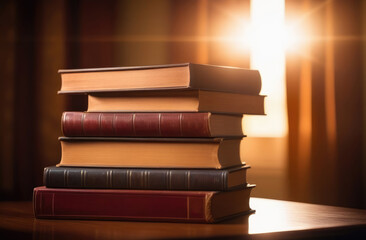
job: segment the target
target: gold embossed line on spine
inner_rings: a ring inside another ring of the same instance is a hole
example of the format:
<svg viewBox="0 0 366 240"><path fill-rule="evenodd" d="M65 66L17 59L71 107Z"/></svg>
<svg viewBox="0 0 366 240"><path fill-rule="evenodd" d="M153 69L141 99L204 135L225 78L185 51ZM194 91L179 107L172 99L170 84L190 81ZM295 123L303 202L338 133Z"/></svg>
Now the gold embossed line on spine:
<svg viewBox="0 0 366 240"><path fill-rule="evenodd" d="M127 180L129 189L131 189L132 185L132 171L131 170L127 170Z"/></svg>
<svg viewBox="0 0 366 240"><path fill-rule="evenodd" d="M82 135L85 136L84 121L86 114L87 113L82 113L81 124L82 131Z"/></svg>
<svg viewBox="0 0 366 240"><path fill-rule="evenodd" d="M110 182L109 180L110 184L110 188L113 188L113 170L110 170L109 178Z"/></svg>
<svg viewBox="0 0 366 240"><path fill-rule="evenodd" d="M209 193L205 195L205 200L204 198L205 202L204 204L205 208L205 218L206 222L210 223L215 221L214 220L212 213L212 201L213 193Z"/></svg>
<svg viewBox="0 0 366 240"><path fill-rule="evenodd" d="M166 177L167 189L171 190L171 184L169 176L171 174L168 174L172 171L170 170L169 169L166 173L166 175L165 179Z"/></svg>
<svg viewBox="0 0 366 240"><path fill-rule="evenodd" d="M68 172L66 169L63 171L64 175L64 186L67 187L68 187Z"/></svg>
<svg viewBox="0 0 366 240"><path fill-rule="evenodd" d="M227 190L226 185L227 187L227 176L226 172L227 174L226 170L224 173L224 170L221 174L222 189L225 190Z"/></svg>
<svg viewBox="0 0 366 240"><path fill-rule="evenodd" d="M98 134L99 136L103 134L101 131L102 131L102 125L101 127L102 121L102 117L103 113L99 113L98 116Z"/></svg>
<svg viewBox="0 0 366 240"><path fill-rule="evenodd" d="M107 188L111 188L111 181L110 183L111 177L110 179L111 171L109 170L107 170L106 174L106 178Z"/></svg>
<svg viewBox="0 0 366 240"><path fill-rule="evenodd" d="M207 132L203 135L206 136L211 136L211 132L212 134L211 130L212 126L211 128L211 120L210 122L212 114L211 113L207 113L207 115L206 113L203 119L206 126L206 130Z"/></svg>
<svg viewBox="0 0 366 240"><path fill-rule="evenodd" d="M140 173L140 176L139 181L136 182L140 182L140 186L139 187L143 189L145 189L145 172L143 169Z"/></svg>
<svg viewBox="0 0 366 240"><path fill-rule="evenodd" d="M146 170L146 178L145 176L146 184L146 188L149 189L151 188L147 185L149 185L150 171Z"/></svg>
<svg viewBox="0 0 366 240"><path fill-rule="evenodd" d="M64 135L65 135L64 126L64 125L66 122L66 112L64 112L62 113L61 122L61 131L63 134Z"/></svg>
<svg viewBox="0 0 366 240"><path fill-rule="evenodd" d="M135 119L136 115L134 112L132 115L132 121L133 135L136 136L135 123Z"/></svg>
<svg viewBox="0 0 366 240"><path fill-rule="evenodd" d="M81 170L81 184L84 189L85 186L85 170Z"/></svg>
<svg viewBox="0 0 366 240"><path fill-rule="evenodd" d="M112 126L113 136L116 136L117 135L116 130L116 125L115 127L117 119L117 114L114 113L113 115L112 122Z"/></svg>
<svg viewBox="0 0 366 240"><path fill-rule="evenodd" d="M181 112L179 115L179 122L180 136L183 136L182 123L183 114Z"/></svg>
<svg viewBox="0 0 366 240"><path fill-rule="evenodd" d="M159 136L162 136L161 129L161 121L162 115L160 112L158 115L158 128Z"/></svg>
<svg viewBox="0 0 366 240"><path fill-rule="evenodd" d="M172 189L172 170L170 170L169 173L169 181L170 189Z"/></svg>
<svg viewBox="0 0 366 240"><path fill-rule="evenodd" d="M190 190L190 187L191 183L190 185L191 178L191 174L190 170L187 170L187 189Z"/></svg>

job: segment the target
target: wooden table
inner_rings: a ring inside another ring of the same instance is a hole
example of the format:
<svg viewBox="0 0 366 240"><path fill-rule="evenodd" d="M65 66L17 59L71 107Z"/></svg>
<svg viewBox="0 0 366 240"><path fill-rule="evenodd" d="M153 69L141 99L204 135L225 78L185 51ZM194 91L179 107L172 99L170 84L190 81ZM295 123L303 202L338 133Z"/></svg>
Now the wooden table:
<svg viewBox="0 0 366 240"><path fill-rule="evenodd" d="M256 198L251 198L251 207L256 210L254 214L215 224L194 224L174 223L140 222L73 220L42 220L33 218L32 206L31 202L0 202L0 239L58 239L62 240L79 239L183 239L192 238L239 239L303 239L307 238L318 239L328 238L333 239L348 239L358 237L366 240L366 210L360 210L311 204Z"/></svg>

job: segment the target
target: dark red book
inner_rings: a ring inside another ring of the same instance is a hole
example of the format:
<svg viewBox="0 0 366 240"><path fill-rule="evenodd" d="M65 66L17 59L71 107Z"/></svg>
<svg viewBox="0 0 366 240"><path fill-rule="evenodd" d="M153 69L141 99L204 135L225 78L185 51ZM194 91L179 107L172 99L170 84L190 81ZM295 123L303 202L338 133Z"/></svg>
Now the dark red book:
<svg viewBox="0 0 366 240"><path fill-rule="evenodd" d="M109 220L159 221L182 222L195 222L210 223L219 221L247 213L251 212L249 205L250 192L254 185L238 190L226 192L198 191L176 191L130 190L62 189L39 187L34 189L33 203L35 217L40 218L63 219L86 219Z"/></svg>
<svg viewBox="0 0 366 240"><path fill-rule="evenodd" d="M143 137L214 137L237 136L243 136L242 127L242 115L228 115L208 113L117 113L97 113L75 112L64 112L61 120L63 134L70 137L75 136L98 136Z"/></svg>

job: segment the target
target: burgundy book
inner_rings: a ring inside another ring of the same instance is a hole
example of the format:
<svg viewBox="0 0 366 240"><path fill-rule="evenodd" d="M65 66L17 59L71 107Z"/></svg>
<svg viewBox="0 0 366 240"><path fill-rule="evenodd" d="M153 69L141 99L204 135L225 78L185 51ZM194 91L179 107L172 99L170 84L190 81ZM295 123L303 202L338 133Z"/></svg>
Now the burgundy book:
<svg viewBox="0 0 366 240"><path fill-rule="evenodd" d="M236 136L243 136L242 127L242 115L228 115L208 113L117 113L105 113L99 112L95 113L77 112L63 112L61 123L63 134L70 137L75 136L99 136L144 137L213 137Z"/></svg>
<svg viewBox="0 0 366 240"><path fill-rule="evenodd" d="M247 213L251 212L249 205L250 192L254 185L251 185L242 189L226 192L198 191L177 191L129 190L63 189L40 187L35 188L33 197L34 213L36 218L65 219L85 219L108 220L158 221L183 222L191 222L212 223Z"/></svg>
<svg viewBox="0 0 366 240"><path fill-rule="evenodd" d="M65 188L100 189L133 189L156 190L194 190L217 191L225 191L237 189L247 184L246 176L246 172L249 167L247 164L242 166L224 169L170 169L126 168L110 168L76 167L46 167L44 170L44 186L52 188Z"/></svg>

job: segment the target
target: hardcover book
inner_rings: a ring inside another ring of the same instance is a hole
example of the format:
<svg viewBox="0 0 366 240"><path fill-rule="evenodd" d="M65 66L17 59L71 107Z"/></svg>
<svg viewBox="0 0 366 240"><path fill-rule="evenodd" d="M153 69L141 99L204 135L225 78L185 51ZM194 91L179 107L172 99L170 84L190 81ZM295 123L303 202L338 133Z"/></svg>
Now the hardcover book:
<svg viewBox="0 0 366 240"><path fill-rule="evenodd" d="M227 192L205 191L181 191L125 190L87 189L63 189L39 187L35 188L33 197L34 213L36 218L65 219L86 219L109 220L161 221L180 222L194 222L211 223L234 217L240 215L251 212L249 205L250 191L255 186L251 185L242 189Z"/></svg>
<svg viewBox="0 0 366 240"><path fill-rule="evenodd" d="M248 95L231 93L196 90L173 90L171 91L145 91L106 93L94 93L88 95L88 112L174 112L206 112L230 114L251 114L264 115L264 104L265 96L255 95Z"/></svg>
<svg viewBox="0 0 366 240"><path fill-rule="evenodd" d="M115 113L96 113L74 112L63 112L61 124L63 134L70 137L77 136L103 136L116 137L116 136L125 137L206 137L243 136L242 129L242 115L229 115L206 113Z"/></svg>
<svg viewBox="0 0 366 240"><path fill-rule="evenodd" d="M71 138L65 137L60 137L62 154L61 163L57 166L81 166L110 167L149 168L204 168L219 169L242 165L240 157L240 148L241 138L116 138L78 137Z"/></svg>
<svg viewBox="0 0 366 240"><path fill-rule="evenodd" d="M247 184L246 176L246 172L249 166L245 165L238 167L230 168L222 170L202 169L151 169L141 168L137 169L125 168L116 168L58 167L46 167L44 170L44 186L51 188L77 188L100 189L133 189L156 190L194 190L217 191L226 191L239 188Z"/></svg>
<svg viewBox="0 0 366 240"><path fill-rule="evenodd" d="M101 68L85 69L59 70L62 84L59 93L86 93L102 91L104 92L111 91L148 90L185 89L197 89L217 91L235 92L245 94L258 95L261 89L261 78L259 72L254 70L230 67L186 63L182 64L162 65L133 67Z"/></svg>

